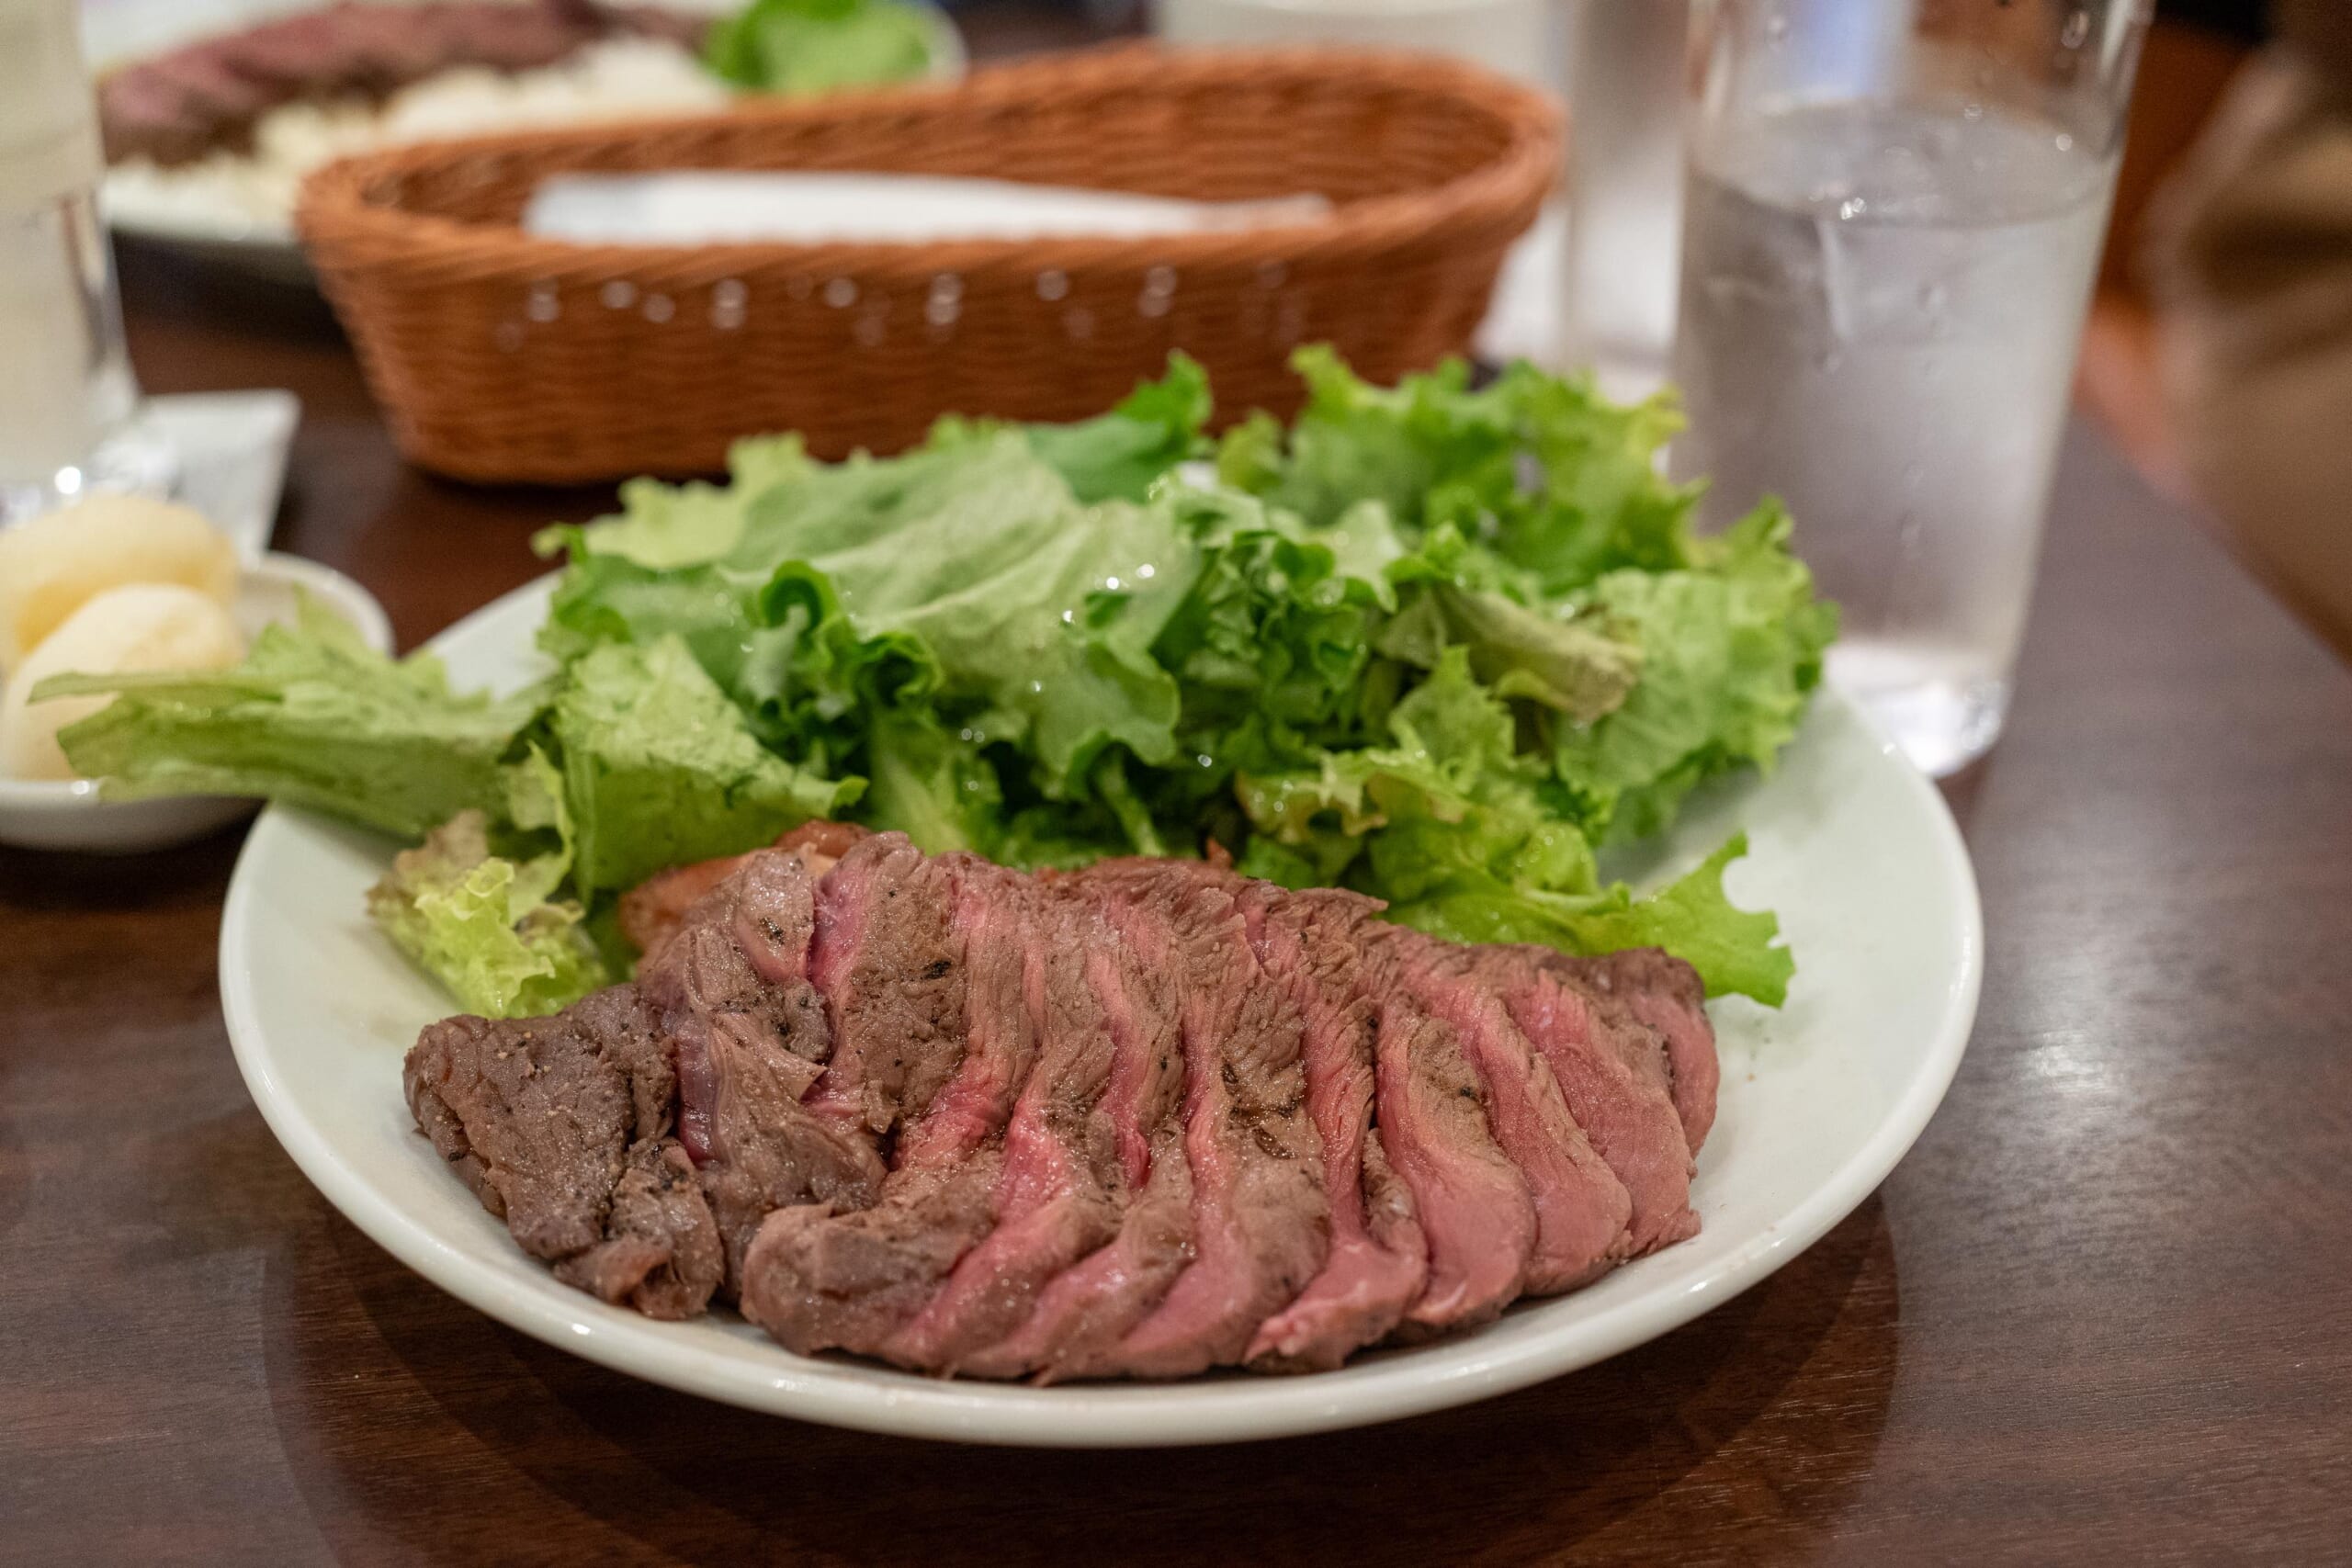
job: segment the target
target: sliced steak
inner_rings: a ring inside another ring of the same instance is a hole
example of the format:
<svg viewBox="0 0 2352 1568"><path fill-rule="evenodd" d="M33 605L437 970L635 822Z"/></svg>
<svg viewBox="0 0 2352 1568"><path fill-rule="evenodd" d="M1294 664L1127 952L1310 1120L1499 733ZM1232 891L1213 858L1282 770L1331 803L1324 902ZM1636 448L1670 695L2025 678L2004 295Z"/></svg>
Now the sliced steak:
<svg viewBox="0 0 2352 1568"><path fill-rule="evenodd" d="M796 1101L820 1076L832 1050L831 1026L822 999L807 976L807 960L815 921L814 881L796 856L770 849L744 855L723 880L691 906L672 941L640 965L637 981L649 1005L672 1024L690 1014L735 1043L781 1054L775 1070L795 1085ZM711 1156L716 1091L712 1065L696 1043L674 1055L681 1087L680 1141L699 1165Z"/></svg>
<svg viewBox="0 0 2352 1568"><path fill-rule="evenodd" d="M526 1252L555 1263L566 1280L656 1316L686 1317L701 1311L721 1277L716 1231L701 1193L690 1180L680 1190L670 1156L684 1156L668 1136L675 1080L634 987L602 991L551 1018L500 1021L458 1016L426 1028L403 1067L407 1098L422 1131Z"/></svg>
<svg viewBox="0 0 2352 1568"><path fill-rule="evenodd" d="M900 833L867 837L849 850L821 879L808 965L809 977L825 998L834 1047L827 1069L808 1098L811 1110L863 1124L878 1136L897 1126L904 1110L919 1114L951 1075L963 1052L963 979L951 931L952 873L925 857Z"/></svg>
<svg viewBox="0 0 2352 1568"><path fill-rule="evenodd" d="M542 1258L564 1258L603 1240L604 1224L637 1122L637 1103L626 1068L605 1048L601 1033L644 1027L629 988L619 987L585 999L568 1012L543 1019L494 1021L466 1014L426 1027L406 1057L403 1075L408 1101L420 1127L492 1214L503 1218L524 1250Z"/></svg>
<svg viewBox="0 0 2352 1568"><path fill-rule="evenodd" d="M744 1313L790 1348L804 1354L831 1347L874 1352L931 1299L957 1259L993 1227L1002 1130L1036 1054L1038 1025L1031 997L1044 989L1045 948L1035 939L1037 888L1028 878L960 853L936 862L951 879L950 934L956 971L965 981L961 1012L965 1037L954 1072L899 1133L896 1163L875 1206L848 1215L816 1208L781 1209L767 1217L745 1261Z"/></svg>
<svg viewBox="0 0 2352 1568"><path fill-rule="evenodd" d="M1636 1020L1662 1035L1671 1072L1673 1100L1693 1154L1701 1148L1714 1119L1721 1073L1713 1027L1704 1010L1704 988L1691 965L1656 948L1628 950L1598 957L1576 958L1550 953L1549 961L1557 971L1624 1006Z"/></svg>
<svg viewBox="0 0 2352 1568"><path fill-rule="evenodd" d="M1293 1300L1321 1268L1329 1245L1329 1208L1322 1192L1317 1138L1306 1113L1299 1052L1304 1021L1285 987L1267 977L1253 956L1231 891L1178 867L1124 866L1086 881L1116 928L1139 948L1164 931L1173 936L1170 956L1181 987L1180 1031L1185 1066L1184 1148L1192 1177L1194 1261L1179 1274L1163 1300L1088 1372L1176 1378L1241 1359L1259 1324Z"/></svg>
<svg viewBox="0 0 2352 1568"><path fill-rule="evenodd" d="M1046 1284L1029 1318L1001 1343L968 1358L960 1370L971 1375L1010 1378L1033 1372L1040 1384L1102 1374L1120 1338L1159 1303L1193 1259L1193 1184L1185 1152L1181 1117L1171 1116L1155 1138L1146 1182L1126 1206L1115 1238Z"/></svg>
<svg viewBox="0 0 2352 1568"><path fill-rule="evenodd" d="M1320 1370L1337 1367L1351 1351L1385 1337L1421 1293L1428 1278L1427 1246L1408 1190L1390 1169L1378 1134L1371 1129L1374 1108L1373 1002L1355 982L1365 924L1378 919L1378 902L1336 889L1287 894L1265 883L1242 883L1238 899L1251 944L1262 968L1286 986L1304 1020L1302 1053L1307 1110L1319 1139L1324 1189L1330 1211L1331 1247L1323 1267L1295 1301L1261 1324L1248 1347L1247 1360L1261 1370Z"/></svg>
<svg viewBox="0 0 2352 1568"><path fill-rule="evenodd" d="M1185 1073L1179 1023L1178 977L1169 965L1172 936L1163 925L1134 924L1124 933L1098 922L1086 928L1086 973L1110 1035L1113 1055L1102 1102L1117 1154L1118 1227L1113 1239L1044 1284L1025 1319L996 1344L967 1352L959 1368L967 1374L1006 1378L1034 1373L1046 1382L1075 1374L1098 1359L1164 1297L1178 1275L1192 1260L1192 1177L1183 1149L1182 1090Z"/></svg>
<svg viewBox="0 0 2352 1568"><path fill-rule="evenodd" d="M631 897L652 943L639 977L540 1021L449 1020L424 1032L406 1064L406 1091L421 1129L486 1206L569 1284L660 1318L690 1316L721 1293L795 1351L844 1348L932 1371L997 1377L1176 1377L1238 1362L1270 1371L1333 1368L1362 1345L1486 1322L1521 1293L1569 1289L1625 1257L1690 1235L1691 1153L1713 1114L1718 1066L1696 976L1658 952L1577 960L1539 947L1456 947L1383 921L1376 902L1338 889L1289 893L1216 863L1121 861L1040 881L962 855L924 858L902 837L813 823L770 850L667 874Z"/></svg>
<svg viewBox="0 0 2352 1568"><path fill-rule="evenodd" d="M839 1215L824 1205L779 1208L766 1216L745 1256L741 1305L744 1315L797 1353L807 1355L832 1348L873 1355L931 1299L959 1258L988 1234L994 1222L995 1179L1002 1162L1001 1151L992 1145L951 1166L905 1168L891 1172L873 1207Z"/></svg>
<svg viewBox="0 0 2352 1568"><path fill-rule="evenodd" d="M272 102L281 101L285 95L300 95L334 73L339 51L334 16L331 10L293 17L259 26L243 33L194 45L185 51L220 60L239 75L269 90Z"/></svg>
<svg viewBox="0 0 2352 1568"><path fill-rule="evenodd" d="M1671 1100L1661 1043L1633 1021L1613 1021L1589 993L1555 970L1529 960L1522 950L1493 947L1470 949L1465 959L1479 985L1502 998L1512 1020L1549 1064L1575 1119L1629 1194L1628 1239L1631 1253L1640 1255L1694 1235L1699 1224L1689 1201L1692 1165L1690 1150Z"/></svg>
<svg viewBox="0 0 2352 1568"><path fill-rule="evenodd" d="M1038 1021L1030 1001L1042 986L1042 972L1029 961L1042 955L1032 940L1038 892L1033 881L967 853L938 857L955 877L951 923L966 979L966 1040L955 1071L900 1136L897 1163L905 1168L948 1165L1000 1134L1036 1057Z"/></svg>
<svg viewBox="0 0 2352 1568"><path fill-rule="evenodd" d="M701 1314L722 1279L725 1251L689 1157L673 1138L636 1143L614 1192L604 1242L555 1264L556 1278L613 1303L629 1305L655 1319L682 1320Z"/></svg>
<svg viewBox="0 0 2352 1568"><path fill-rule="evenodd" d="M1488 1129L1478 1076L1466 1062L1453 1030L1426 1011L1403 986L1368 975L1377 996L1374 1043L1378 1126L1386 1157L1409 1191L1427 1242L1430 1278L1400 1326L1414 1337L1496 1317L1519 1293L1536 1238L1536 1215L1526 1179L1497 1145Z"/></svg>
<svg viewBox="0 0 2352 1568"><path fill-rule="evenodd" d="M583 9L560 3L534 5L454 4L435 7L429 14L438 35L439 52L450 62L482 65L502 72L522 72L552 64L595 37L594 18Z"/></svg>
<svg viewBox="0 0 2352 1568"><path fill-rule="evenodd" d="M994 1199L995 1228L957 1262L941 1292L880 1350L883 1357L908 1367L952 1373L971 1353L994 1344L1027 1319L1046 1282L1116 1235L1125 1202L1117 1134L1103 1099L1115 1049L1101 992L1117 988L1111 942L1094 908L1080 897L1046 897L1029 941L1044 956L1030 1010L1042 1022L1040 1055L1011 1117Z"/></svg>
<svg viewBox="0 0 2352 1568"><path fill-rule="evenodd" d="M873 1141L863 1130L812 1112L800 1102L831 1055L831 1035L824 1007L805 969L815 919L812 881L797 855L774 849L755 852L690 910L675 936L640 968L639 987L670 1042L679 1084L678 1137L698 1171L728 1251L728 1290L740 1291L741 1259L760 1222L774 1209L810 1201L859 1210L878 1197L885 1170Z"/></svg>
<svg viewBox="0 0 2352 1568"><path fill-rule="evenodd" d="M622 932L640 954L650 957L673 934L690 908L743 863L744 855L722 857L675 867L658 873L619 897L616 918ZM791 852L800 858L813 878L822 878L852 846L867 835L867 830L855 825L816 819L786 831L772 847Z"/></svg>
<svg viewBox="0 0 2352 1568"><path fill-rule="evenodd" d="M142 154L166 164L192 161L213 150L248 146L256 119L271 109L294 101L387 96L398 89L454 66L514 73L552 65L602 38L634 35L668 39L698 52L709 19L657 6L606 6L576 0L437 0L425 4L341 4L191 43L167 54L109 72L99 83L100 118L109 161Z"/></svg>
<svg viewBox="0 0 2352 1568"><path fill-rule="evenodd" d="M652 958L682 925L687 911L740 867L743 857L734 856L689 863L660 872L619 896L616 919L624 937L646 958Z"/></svg>
<svg viewBox="0 0 2352 1568"><path fill-rule="evenodd" d="M1430 1012L1451 1026L1467 1061L1481 1081L1482 1098L1495 1141L1525 1178L1538 1223L1522 1287L1530 1294L1555 1294L1588 1282L1629 1254L1630 1196L1573 1117L1547 1059L1530 1043L1490 987L1477 979L1464 950L1397 926L1382 933L1394 963L1393 972Z"/></svg>

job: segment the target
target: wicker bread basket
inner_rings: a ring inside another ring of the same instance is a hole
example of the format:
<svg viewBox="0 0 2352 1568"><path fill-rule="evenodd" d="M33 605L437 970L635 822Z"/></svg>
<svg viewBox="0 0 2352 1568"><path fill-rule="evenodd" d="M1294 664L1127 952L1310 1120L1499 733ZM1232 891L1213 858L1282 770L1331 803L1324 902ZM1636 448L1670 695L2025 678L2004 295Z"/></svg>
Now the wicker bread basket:
<svg viewBox="0 0 2352 1568"><path fill-rule="evenodd" d="M306 185L298 218L311 257L409 458L469 480L562 481L715 470L734 436L794 428L820 457L910 445L944 412L1061 421L1101 412L1181 347L1209 368L1222 416L1295 407L1300 390L1285 362L1296 344L1327 339L1370 378L1385 380L1465 347L1509 245L1531 222L1555 179L1560 129L1546 99L1489 73L1426 58L1309 51L1174 53L1131 46L990 70L961 83L740 107L720 116L512 134L386 152L330 165ZM876 170L986 176L1216 200L1322 193L1329 211L1272 226L1148 238L828 244L591 245L526 236L516 220L537 182L556 172L674 169Z"/></svg>

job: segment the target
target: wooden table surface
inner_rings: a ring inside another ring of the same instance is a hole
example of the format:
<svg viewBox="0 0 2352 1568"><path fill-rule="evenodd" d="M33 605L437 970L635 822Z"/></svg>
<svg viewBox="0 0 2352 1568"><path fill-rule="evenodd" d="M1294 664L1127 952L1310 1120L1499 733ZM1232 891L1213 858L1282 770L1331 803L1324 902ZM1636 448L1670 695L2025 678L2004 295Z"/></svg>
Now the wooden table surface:
<svg viewBox="0 0 2352 1568"><path fill-rule="evenodd" d="M1998 752L1951 792L1984 885L1990 952L1980 1023L1949 1102L1885 1188L1806 1256L1705 1319L1597 1369L1478 1406L1360 1433L1225 1450L1099 1454L968 1450L847 1434L741 1413L631 1382L508 1332L409 1273L344 1223L278 1150L236 1076L216 999L214 941L237 836L123 863L0 853L0 1562L924 1563L933 1568L1035 1561L1448 1562L2346 1560L2352 1504L2352 680L2182 516L2146 495L2099 437L2079 429L2068 446L2015 716ZM355 574L384 600L405 647L540 570L525 539L543 521L592 515L601 494L468 491L402 468L322 311L133 254L125 263L135 356L151 389L289 386L306 405L278 545Z"/></svg>

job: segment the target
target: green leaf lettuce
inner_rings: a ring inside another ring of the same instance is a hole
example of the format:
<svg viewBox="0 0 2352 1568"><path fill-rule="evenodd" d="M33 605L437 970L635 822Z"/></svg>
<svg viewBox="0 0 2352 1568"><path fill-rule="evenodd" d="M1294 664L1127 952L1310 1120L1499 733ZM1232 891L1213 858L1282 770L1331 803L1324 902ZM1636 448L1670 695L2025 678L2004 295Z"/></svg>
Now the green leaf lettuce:
<svg viewBox="0 0 2352 1568"><path fill-rule="evenodd" d="M495 807L503 795L503 766L517 736L544 708L550 694L543 684L503 698L451 693L440 660L426 653L394 661L374 653L335 613L305 599L295 624L266 626L239 666L200 674L65 675L42 682L44 694L117 693L116 700L60 733L60 740L77 773L104 779L110 799L187 794L266 795L413 839L466 808Z"/></svg>

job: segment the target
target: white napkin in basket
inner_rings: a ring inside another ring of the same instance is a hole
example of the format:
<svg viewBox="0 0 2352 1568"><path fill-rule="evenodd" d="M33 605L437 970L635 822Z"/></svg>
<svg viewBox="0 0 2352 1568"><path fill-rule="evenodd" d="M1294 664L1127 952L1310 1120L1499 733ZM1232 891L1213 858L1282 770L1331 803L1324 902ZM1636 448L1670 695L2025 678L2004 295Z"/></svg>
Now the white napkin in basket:
<svg viewBox="0 0 2352 1568"><path fill-rule="evenodd" d="M648 175L561 175L540 183L526 207L522 227L533 234L583 243L684 244L741 241L814 243L911 243L974 239L1020 240L1073 236L1132 238L1316 220L1331 210L1328 199L1314 194L1248 201L1204 202L1136 194L985 179L865 173L678 170Z"/></svg>

